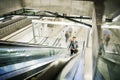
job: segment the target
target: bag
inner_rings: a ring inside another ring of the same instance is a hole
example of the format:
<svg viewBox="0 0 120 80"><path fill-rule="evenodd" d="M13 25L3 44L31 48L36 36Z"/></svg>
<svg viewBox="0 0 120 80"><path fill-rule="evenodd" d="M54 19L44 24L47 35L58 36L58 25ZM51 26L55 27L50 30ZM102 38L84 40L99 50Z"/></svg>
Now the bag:
<svg viewBox="0 0 120 80"><path fill-rule="evenodd" d="M78 51L78 49L76 49L75 48L74 53L77 53Z"/></svg>

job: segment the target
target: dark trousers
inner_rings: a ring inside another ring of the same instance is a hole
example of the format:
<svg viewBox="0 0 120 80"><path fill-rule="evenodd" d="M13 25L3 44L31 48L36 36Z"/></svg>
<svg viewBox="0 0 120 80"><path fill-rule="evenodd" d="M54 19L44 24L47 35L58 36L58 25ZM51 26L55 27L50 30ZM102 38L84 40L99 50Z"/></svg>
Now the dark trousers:
<svg viewBox="0 0 120 80"><path fill-rule="evenodd" d="M68 42L69 37L66 37L66 42Z"/></svg>
<svg viewBox="0 0 120 80"><path fill-rule="evenodd" d="M73 54L76 54L75 50L71 49L70 52L71 57Z"/></svg>
<svg viewBox="0 0 120 80"><path fill-rule="evenodd" d="M73 55L74 54L74 50L71 49L70 51L70 55Z"/></svg>
<svg viewBox="0 0 120 80"><path fill-rule="evenodd" d="M106 40L106 48L108 45L110 40L109 36L108 38L106 38L105 42Z"/></svg>

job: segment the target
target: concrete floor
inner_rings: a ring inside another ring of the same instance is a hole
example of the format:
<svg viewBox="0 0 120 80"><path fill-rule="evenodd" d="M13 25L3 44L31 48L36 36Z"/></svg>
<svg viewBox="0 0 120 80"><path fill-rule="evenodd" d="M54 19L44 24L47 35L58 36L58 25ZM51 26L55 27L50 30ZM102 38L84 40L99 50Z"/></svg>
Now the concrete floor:
<svg viewBox="0 0 120 80"><path fill-rule="evenodd" d="M39 24L35 25L34 27L36 39L36 43L34 44L40 44L41 41L42 43L42 39L43 41L45 37L49 37L48 38L42 45L45 45L52 46L52 45L57 38L60 38L61 39L58 47L68 47L65 45L70 44L68 43L66 44L65 39L65 33L68 29L70 27L63 26L58 26L51 28L45 26L43 27ZM21 42L30 43L34 43L33 34L32 26L31 24L27 26L26 27L19 30L1 39L4 40L10 41ZM79 45L82 45L82 42L86 40L86 36L87 30L85 28L79 27L73 27L73 26L70 28L73 28L73 32L72 35L77 37L77 39L79 43Z"/></svg>

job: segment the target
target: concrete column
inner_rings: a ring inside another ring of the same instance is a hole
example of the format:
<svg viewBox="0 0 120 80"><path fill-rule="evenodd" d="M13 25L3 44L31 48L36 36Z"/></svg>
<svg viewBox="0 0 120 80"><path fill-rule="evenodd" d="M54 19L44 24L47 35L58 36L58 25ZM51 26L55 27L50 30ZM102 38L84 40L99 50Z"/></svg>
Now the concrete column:
<svg viewBox="0 0 120 80"><path fill-rule="evenodd" d="M102 37L102 28L101 30L102 19L104 12L104 0L95 0L94 3L93 18L92 16L93 21L93 25L92 30L93 28L92 41L92 51L93 65L93 79L96 72L98 59L99 46L101 37Z"/></svg>
<svg viewBox="0 0 120 80"><path fill-rule="evenodd" d="M96 23L97 19L96 21L96 15L95 8L93 8L93 12L92 21L93 22L92 25L92 56L93 64L92 62L93 73L92 71L93 75L93 79L94 78L95 70L96 72L97 60L98 50L99 46L98 39L98 35L97 22Z"/></svg>
<svg viewBox="0 0 120 80"><path fill-rule="evenodd" d="M95 11L96 21L97 29L98 33L97 31L98 35L98 41L100 44L100 40L102 37L102 32L101 28L102 20L104 12L104 8L105 8L104 4L104 0L95 0L94 3Z"/></svg>
<svg viewBox="0 0 120 80"><path fill-rule="evenodd" d="M98 33L97 31L98 35L98 41L100 45L100 41L102 38L102 32L101 25L97 25L97 29Z"/></svg>

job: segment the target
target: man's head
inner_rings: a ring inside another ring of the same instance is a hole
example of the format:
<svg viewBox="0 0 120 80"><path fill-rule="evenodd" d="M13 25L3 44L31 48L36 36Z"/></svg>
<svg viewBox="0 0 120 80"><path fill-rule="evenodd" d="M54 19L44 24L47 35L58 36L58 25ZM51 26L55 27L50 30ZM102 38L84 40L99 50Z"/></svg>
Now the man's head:
<svg viewBox="0 0 120 80"><path fill-rule="evenodd" d="M76 38L75 36L72 37L74 41Z"/></svg>

